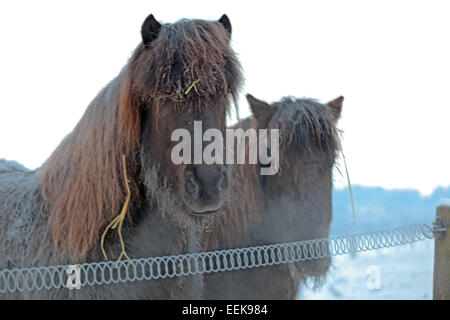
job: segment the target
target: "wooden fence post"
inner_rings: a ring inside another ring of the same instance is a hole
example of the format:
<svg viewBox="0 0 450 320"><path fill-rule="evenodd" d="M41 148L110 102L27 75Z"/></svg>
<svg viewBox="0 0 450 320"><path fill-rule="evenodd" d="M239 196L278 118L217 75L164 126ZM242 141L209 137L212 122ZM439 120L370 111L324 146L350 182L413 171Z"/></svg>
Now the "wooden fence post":
<svg viewBox="0 0 450 320"><path fill-rule="evenodd" d="M433 300L450 300L450 231L445 232L436 233L435 242L434 265L433 288ZM440 219L448 226L450 223L450 199L442 199L440 204L436 209L436 215L437 223Z"/></svg>

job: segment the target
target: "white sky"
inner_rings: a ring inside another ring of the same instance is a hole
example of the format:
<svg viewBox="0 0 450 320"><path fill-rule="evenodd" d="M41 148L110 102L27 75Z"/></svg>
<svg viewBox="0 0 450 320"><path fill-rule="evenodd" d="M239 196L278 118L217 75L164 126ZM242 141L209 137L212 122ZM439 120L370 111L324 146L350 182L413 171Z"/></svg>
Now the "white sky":
<svg viewBox="0 0 450 320"><path fill-rule="evenodd" d="M326 102L340 95L345 95L343 114L339 127L345 131L344 147L353 184L394 188L415 188L426 194L438 185L450 185L450 110L450 40L450 3L446 1L270 1L71 1L0 1L0 158L14 159L31 168L39 167L65 135L70 132L98 91L117 74L140 40L140 26L149 12L162 22L173 22L180 18L219 19L223 13L227 13L233 25L233 45L243 64L247 81L245 91L270 102L286 95L314 97ZM241 117L250 114L243 98L241 105ZM344 181L344 177L337 177L338 186Z"/></svg>

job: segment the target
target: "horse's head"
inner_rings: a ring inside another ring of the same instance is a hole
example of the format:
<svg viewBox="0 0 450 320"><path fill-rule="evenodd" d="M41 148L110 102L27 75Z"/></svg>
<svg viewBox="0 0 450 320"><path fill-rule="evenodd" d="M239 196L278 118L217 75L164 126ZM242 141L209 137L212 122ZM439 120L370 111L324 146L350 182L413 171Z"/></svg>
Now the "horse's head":
<svg viewBox="0 0 450 320"><path fill-rule="evenodd" d="M145 21L142 27L142 42L131 59L127 76L121 96L121 115L127 131L139 133L134 138L140 149L140 166L145 176L145 171L155 164L159 165L162 175L166 178L169 185L187 210L194 214L204 214L216 212L220 209L228 196L229 182L228 171L224 164L206 163L203 158L203 147L207 144L202 137L207 132L225 136L226 118L232 102L236 102L236 97L242 82L241 69L235 54L230 46L231 24L226 14L219 21L189 20L184 19L172 24L160 24L151 14ZM183 145L181 153L174 149ZM136 131L137 125L141 130Z"/></svg>
<svg viewBox="0 0 450 320"><path fill-rule="evenodd" d="M280 169L277 175L261 177L262 187L267 200L265 205L274 234L268 235L272 241L285 242L321 238L328 238L332 212L332 172L338 148L338 140L336 124L340 116L343 100L342 96L326 104L322 104L314 100L308 99L296 99L288 97L272 104L257 99L250 95L246 95L259 128L279 129L280 139L280 149L279 153ZM322 259L296 265L308 274L319 275L325 274L330 264L330 259Z"/></svg>
<svg viewBox="0 0 450 320"><path fill-rule="evenodd" d="M173 146L171 135L175 129L185 129L192 134L195 121L202 121L202 134L209 128L224 134L226 115L242 84L241 67L230 45L231 25L225 14L219 21L181 20L173 24L160 24L151 14L142 25L142 40L121 73L102 90L92 102L75 128L62 142L40 169L40 182L43 196L49 212L48 222L52 232L51 240L58 255L68 254L74 259L83 260L91 248L98 246L102 232L121 211L126 203L127 195L131 196L130 213L145 212L139 209L148 204L155 204L161 212L174 212L177 221L186 226L198 219L183 219L185 211L202 214L218 210L227 196L228 182L225 168L221 165L178 165L172 161L171 153ZM180 202L185 204L186 210L178 210ZM122 161L124 155L126 160L125 167Z"/></svg>

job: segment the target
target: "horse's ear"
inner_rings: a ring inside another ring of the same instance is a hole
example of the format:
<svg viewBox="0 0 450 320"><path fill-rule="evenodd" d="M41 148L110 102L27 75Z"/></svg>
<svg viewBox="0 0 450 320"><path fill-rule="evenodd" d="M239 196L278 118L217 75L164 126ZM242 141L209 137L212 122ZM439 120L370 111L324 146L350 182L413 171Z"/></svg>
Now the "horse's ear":
<svg viewBox="0 0 450 320"><path fill-rule="evenodd" d="M256 98L250 94L247 94L246 97L248 101L255 118L258 122L260 128L267 128L268 124L270 120L276 112L276 108L267 103Z"/></svg>
<svg viewBox="0 0 450 320"><path fill-rule="evenodd" d="M220 22L228 33L230 36L232 32L232 28L230 20L226 14L224 14L219 20L219 24Z"/></svg>
<svg viewBox="0 0 450 320"><path fill-rule="evenodd" d="M143 24L141 30L142 39L144 44L145 45L150 44L149 43L157 38L159 34L161 28L161 24L154 18L153 14L150 14L146 19Z"/></svg>
<svg viewBox="0 0 450 320"><path fill-rule="evenodd" d="M335 117L336 122L340 117L342 109L344 98L345 97L341 96L327 103L326 106L328 106L332 112Z"/></svg>

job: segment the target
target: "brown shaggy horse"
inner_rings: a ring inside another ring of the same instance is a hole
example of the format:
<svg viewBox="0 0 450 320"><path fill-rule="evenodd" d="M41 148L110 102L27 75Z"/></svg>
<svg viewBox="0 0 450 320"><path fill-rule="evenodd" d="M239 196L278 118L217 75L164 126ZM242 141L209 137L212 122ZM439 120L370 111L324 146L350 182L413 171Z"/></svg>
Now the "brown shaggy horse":
<svg viewBox="0 0 450 320"><path fill-rule="evenodd" d="M228 171L223 165L174 165L170 157L172 147L171 134L175 128L184 128L192 132L194 120L202 121L204 130L212 128L225 132L226 115L242 84L241 67L230 45L231 23L225 14L219 21L181 20L172 24L160 24L151 14L142 25L142 40L123 70L94 99L76 127L61 143L42 167L30 172L16 163L0 161L0 269L5 269L103 260L100 244L101 236L106 227L120 212L130 193L131 199L122 232L127 254L132 258L178 254L200 251L199 234L204 219L221 208L229 200ZM17 293L0 297L13 298L103 299L134 298L168 299L173 298L200 298L203 286L202 277L198 276L84 288L70 291L65 289ZM116 232L110 232L105 239L104 246L109 259L117 259L121 250L121 245ZM130 191L125 180L125 169Z"/></svg>
<svg viewBox="0 0 450 320"><path fill-rule="evenodd" d="M222 217L216 224L214 230L207 238L207 249L221 249L253 246L321 238L328 238L332 212L332 172L338 148L336 124L342 110L343 96L323 105L313 99L296 99L288 97L272 104L267 103L247 95L254 117L243 121L239 126L246 128L280 129L280 171L275 176L260 176L254 193L260 206L252 211L240 211L236 217L234 212ZM330 257L291 264L278 265L247 270L216 273L205 275L205 299L295 299L301 284L311 277L317 286L325 276L331 263Z"/></svg>

